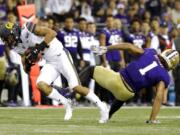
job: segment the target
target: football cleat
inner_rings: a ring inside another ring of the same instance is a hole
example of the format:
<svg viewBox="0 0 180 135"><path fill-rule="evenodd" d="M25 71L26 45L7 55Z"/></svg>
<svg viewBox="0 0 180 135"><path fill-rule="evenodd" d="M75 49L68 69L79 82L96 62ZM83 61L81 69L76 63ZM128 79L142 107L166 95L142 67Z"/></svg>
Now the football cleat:
<svg viewBox="0 0 180 135"><path fill-rule="evenodd" d="M65 106L66 114L65 112L64 120L67 121L71 119L72 117L73 107L72 109L72 104L71 100L68 99L68 102Z"/></svg>
<svg viewBox="0 0 180 135"><path fill-rule="evenodd" d="M158 120L147 120L146 123L149 124L160 124L160 121Z"/></svg>
<svg viewBox="0 0 180 135"><path fill-rule="evenodd" d="M109 109L106 103L103 102L103 107L104 105L103 110L100 111L100 117L101 115L99 122L99 123L104 124L102 123L107 123L107 122L109 118Z"/></svg>

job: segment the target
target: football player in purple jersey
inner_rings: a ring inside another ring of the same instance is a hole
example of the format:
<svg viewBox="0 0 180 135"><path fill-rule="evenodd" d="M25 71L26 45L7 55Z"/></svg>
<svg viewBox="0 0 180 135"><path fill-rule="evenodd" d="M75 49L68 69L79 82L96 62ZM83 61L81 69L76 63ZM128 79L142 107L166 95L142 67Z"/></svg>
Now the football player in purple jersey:
<svg viewBox="0 0 180 135"><path fill-rule="evenodd" d="M149 119L146 123L156 123L160 122L156 119L158 112L159 112L163 97L163 93L168 86L170 80L169 78L168 71L176 67L179 62L179 53L175 50L168 49L163 52L159 54L153 49L143 49L135 46L129 43L119 43L119 44L106 47L105 46L97 47L92 48L93 52L99 55L106 53L107 51L118 50L126 50L133 55L134 55L135 59L125 68L120 70L119 72L115 72L109 69L105 68L101 66L90 67L88 74L101 86L105 88L111 92L116 98L112 104L109 113L109 118L111 118L114 113L123 105L123 103L130 99L137 93L142 89L154 86L156 89L156 94L152 108L152 111ZM83 77L84 73L80 76Z"/></svg>
<svg viewBox="0 0 180 135"><path fill-rule="evenodd" d="M58 40L62 42L63 46L69 51L71 55L75 66L78 71L79 66L79 63L83 63L83 55L81 43L80 41L79 30L75 29L74 26L74 20L72 16L71 15L67 15L65 19L64 25L65 25L63 29L61 29L57 32L57 36ZM79 56L80 58L77 57Z"/></svg>

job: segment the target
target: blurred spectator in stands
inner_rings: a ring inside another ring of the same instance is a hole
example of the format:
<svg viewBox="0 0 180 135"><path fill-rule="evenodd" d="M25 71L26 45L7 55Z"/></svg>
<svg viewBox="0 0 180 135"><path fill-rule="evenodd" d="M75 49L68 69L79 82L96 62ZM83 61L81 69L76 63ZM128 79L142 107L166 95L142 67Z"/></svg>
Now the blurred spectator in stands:
<svg viewBox="0 0 180 135"><path fill-rule="evenodd" d="M161 16L163 13L167 13L170 12L170 9L167 4L167 0L160 0L161 2Z"/></svg>
<svg viewBox="0 0 180 135"><path fill-rule="evenodd" d="M116 5L116 1L114 0L110 0L108 4L108 7L112 9L112 14L114 17L117 13Z"/></svg>
<svg viewBox="0 0 180 135"><path fill-rule="evenodd" d="M139 16L139 8L140 10L138 2L134 2L131 6L132 10L136 13L134 14Z"/></svg>
<svg viewBox="0 0 180 135"><path fill-rule="evenodd" d="M93 16L95 17L97 22L99 22L101 17L103 17L105 13L106 5L106 1L104 0L94 0L93 6L91 7L93 7L92 12L93 12Z"/></svg>
<svg viewBox="0 0 180 135"><path fill-rule="evenodd" d="M45 8L45 12L47 16L51 16L53 18L57 21L59 22L63 22L64 20L65 14L69 12L71 8L72 4L72 0L47 0L46 6Z"/></svg>
<svg viewBox="0 0 180 135"><path fill-rule="evenodd" d="M117 6L118 4L122 4L126 7L128 7L128 0L118 0L117 2Z"/></svg>
<svg viewBox="0 0 180 135"><path fill-rule="evenodd" d="M150 35L151 39L155 36L157 36L159 32L159 20L156 16L156 18L153 18L150 24L151 28L151 30Z"/></svg>
<svg viewBox="0 0 180 135"><path fill-rule="evenodd" d="M114 28L118 30L121 30L122 26L122 21L120 19L116 18L114 18Z"/></svg>
<svg viewBox="0 0 180 135"><path fill-rule="evenodd" d="M7 15L7 7L5 1L6 0L0 0L0 19L1 21L5 21L7 18L6 19Z"/></svg>
<svg viewBox="0 0 180 135"><path fill-rule="evenodd" d="M37 16L41 18L42 17L46 16L44 9L44 8L46 5L46 0L34 0L34 4L36 5L36 10Z"/></svg>
<svg viewBox="0 0 180 135"><path fill-rule="evenodd" d="M171 30L174 26L174 24L171 18L170 12L165 12L162 14L161 21L164 21L168 23L168 31L172 31Z"/></svg>
<svg viewBox="0 0 180 135"><path fill-rule="evenodd" d="M140 17L143 16L143 15L146 10L145 3L146 5L146 0L139 0L139 15Z"/></svg>
<svg viewBox="0 0 180 135"><path fill-rule="evenodd" d="M144 22L143 20L141 29L142 33L146 38L145 48L146 48L150 47L151 39L150 32L150 28L151 30L149 23L145 21Z"/></svg>
<svg viewBox="0 0 180 135"><path fill-rule="evenodd" d="M175 24L179 23L177 22L180 21L180 0L175 0L175 7L172 11L172 19Z"/></svg>
<svg viewBox="0 0 180 135"><path fill-rule="evenodd" d="M149 11L145 11L143 15L142 16L142 20L147 22L150 23L151 21L151 13ZM140 16L140 18L141 18L141 17Z"/></svg>
<svg viewBox="0 0 180 135"><path fill-rule="evenodd" d="M23 4L21 2L23 1L19 0L8 0L6 1L7 7L7 13L11 12L15 14L17 17L18 15L17 10L17 6Z"/></svg>
<svg viewBox="0 0 180 135"><path fill-rule="evenodd" d="M135 18L139 18L137 9L136 9L131 6L130 6L128 10L128 14L127 12L129 21L131 24L132 22ZM136 7L136 6L135 5L135 7Z"/></svg>
<svg viewBox="0 0 180 135"><path fill-rule="evenodd" d="M76 0L72 0L72 5L70 10L69 13L73 15L74 20L77 20L78 19L80 15L80 11L78 10L77 9L77 8L80 4L80 2Z"/></svg>
<svg viewBox="0 0 180 135"><path fill-rule="evenodd" d="M152 17L159 16L161 15L161 4L160 0L148 0L146 3L146 8L149 12L150 10L150 14L151 12Z"/></svg>
<svg viewBox="0 0 180 135"><path fill-rule="evenodd" d="M172 10L175 6L175 0L168 0L167 3L167 4Z"/></svg>
<svg viewBox="0 0 180 135"><path fill-rule="evenodd" d="M17 21L17 17L13 12L9 12L7 15L7 21L12 23L16 23Z"/></svg>
<svg viewBox="0 0 180 135"><path fill-rule="evenodd" d="M174 42L178 35L178 29L176 27L178 26L173 26L169 32L169 35L173 42ZM176 46L175 47L176 49Z"/></svg>
<svg viewBox="0 0 180 135"><path fill-rule="evenodd" d="M124 26L128 27L129 26L129 22L128 17L125 11L125 5L121 3L120 2L117 6L118 13L117 14L115 17L121 20L121 21L123 25Z"/></svg>
<svg viewBox="0 0 180 135"><path fill-rule="evenodd" d="M160 26L160 30L158 35L153 37L151 41L151 48L155 48L154 49L161 52L165 50L166 49L175 49L174 43L173 42L171 38L170 36L169 38L168 31L168 23L166 21L162 21L164 22L161 22Z"/></svg>
<svg viewBox="0 0 180 135"><path fill-rule="evenodd" d="M176 69L175 72L174 77L175 75L175 85L176 99L176 105L180 105L180 64L179 64ZM180 55L180 24L177 25L177 30L178 34L175 40L174 41L174 42L176 49L179 53Z"/></svg>
<svg viewBox="0 0 180 135"><path fill-rule="evenodd" d="M90 5L88 4L86 0L81 0L81 2L79 6L76 8L78 9L80 13L80 17L86 18L85 19L89 22L94 22L94 17L92 15L92 9Z"/></svg>

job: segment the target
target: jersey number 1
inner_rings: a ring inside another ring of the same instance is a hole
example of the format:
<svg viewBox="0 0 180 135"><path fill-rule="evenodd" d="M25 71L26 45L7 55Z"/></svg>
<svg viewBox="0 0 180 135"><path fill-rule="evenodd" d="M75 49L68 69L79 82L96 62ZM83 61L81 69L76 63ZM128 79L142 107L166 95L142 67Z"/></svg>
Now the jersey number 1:
<svg viewBox="0 0 180 135"><path fill-rule="evenodd" d="M157 62L156 61L152 61L154 62L152 63L147 66L143 68L139 69L139 72L142 74L140 75L144 75L149 71L154 68L158 66Z"/></svg>

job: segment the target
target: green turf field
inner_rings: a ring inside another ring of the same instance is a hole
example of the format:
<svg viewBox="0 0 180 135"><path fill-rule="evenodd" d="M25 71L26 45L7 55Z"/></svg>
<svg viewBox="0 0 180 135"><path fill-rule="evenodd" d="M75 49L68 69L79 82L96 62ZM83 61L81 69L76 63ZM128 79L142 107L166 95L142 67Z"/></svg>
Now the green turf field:
<svg viewBox="0 0 180 135"><path fill-rule="evenodd" d="M124 108L117 113L107 124L98 124L99 113L96 108L78 108L74 109L73 119L67 122L63 122L64 109L37 109L31 108L27 109L27 108L23 109L19 108L16 109L12 108L0 108L0 135L180 135L180 108L163 108L159 115L159 119L161 120L161 124L155 125L150 125L143 123L148 118L151 108L144 108L138 107L140 108Z"/></svg>

